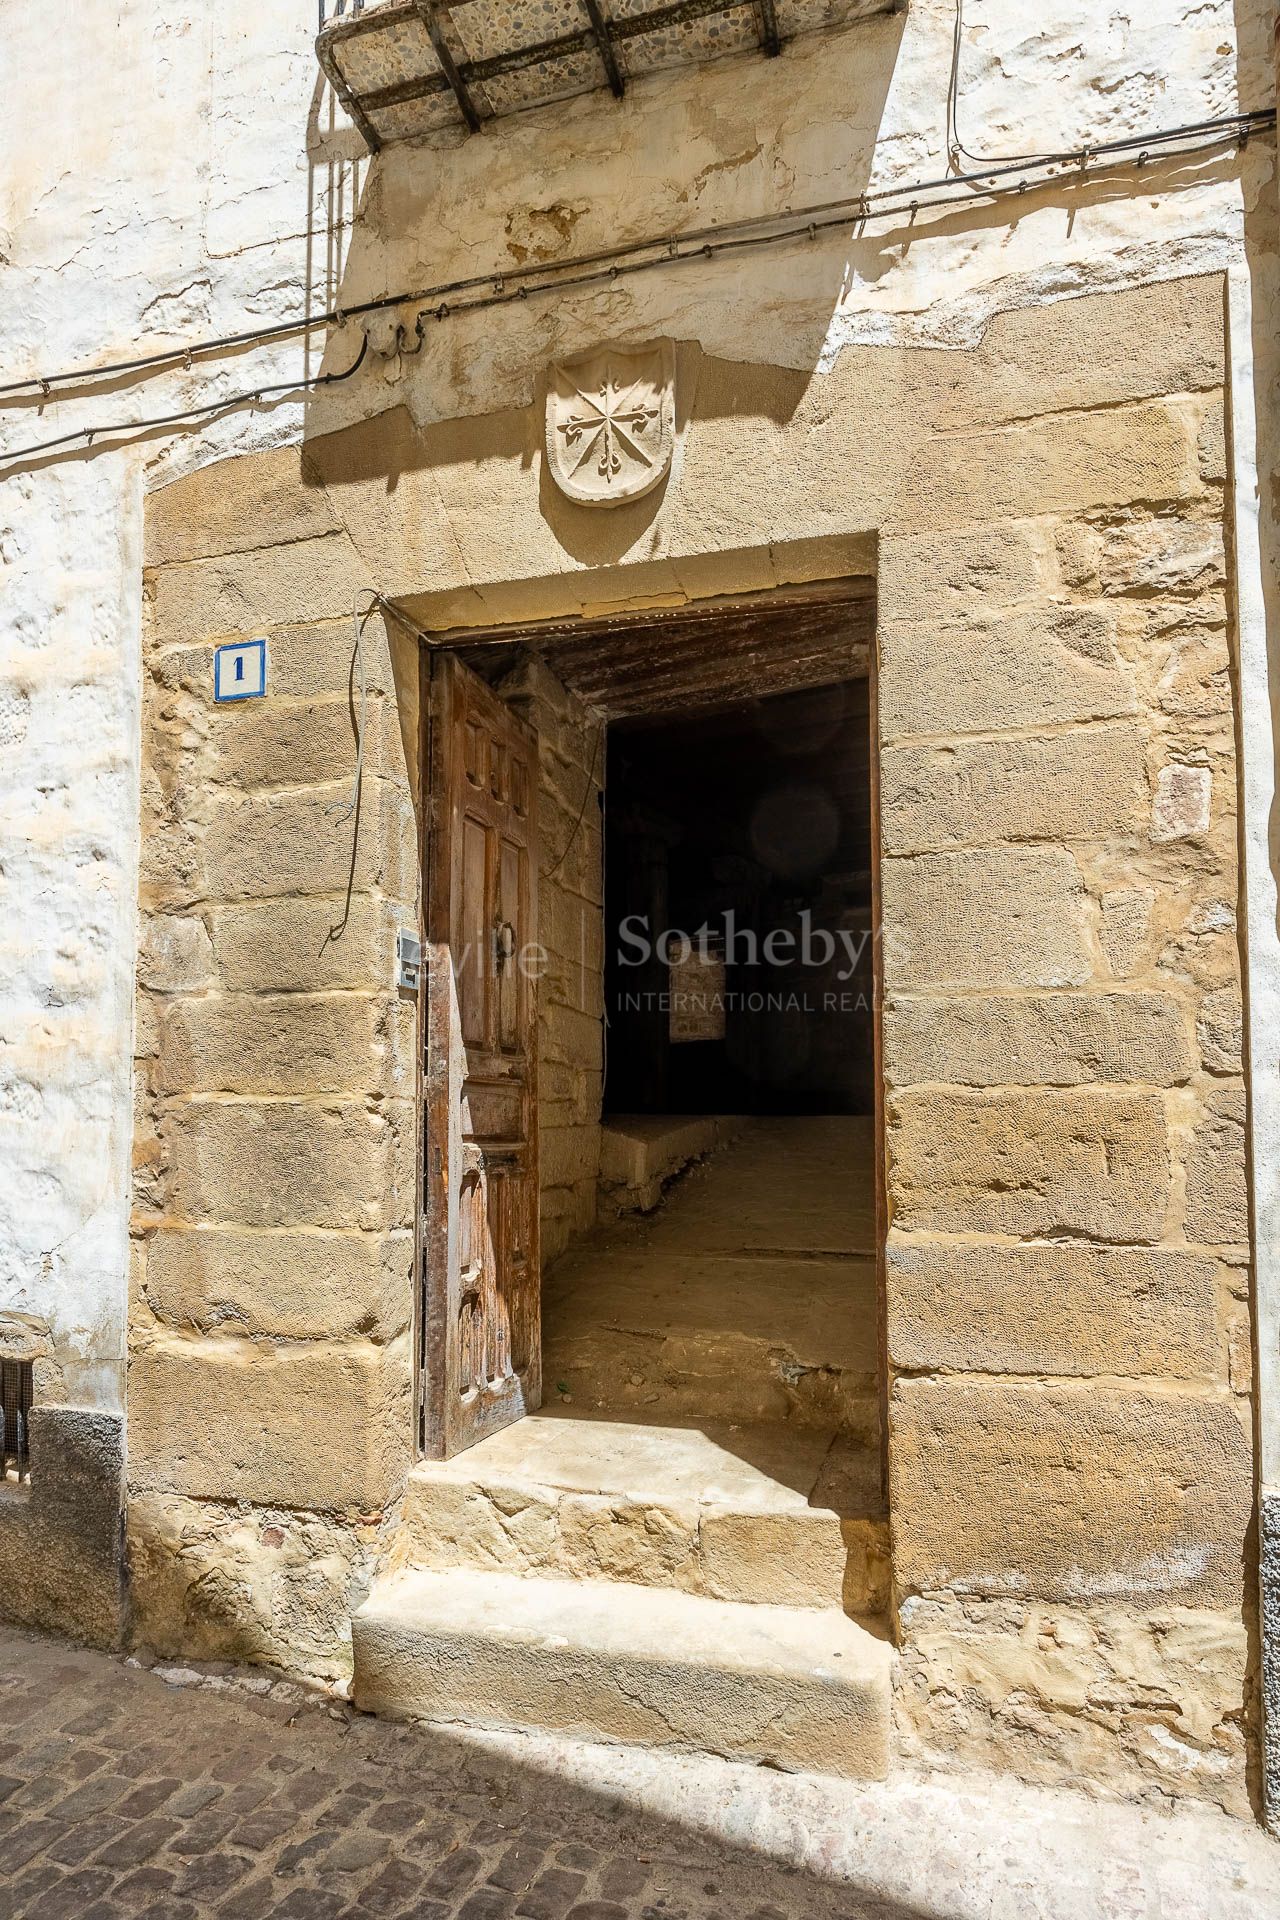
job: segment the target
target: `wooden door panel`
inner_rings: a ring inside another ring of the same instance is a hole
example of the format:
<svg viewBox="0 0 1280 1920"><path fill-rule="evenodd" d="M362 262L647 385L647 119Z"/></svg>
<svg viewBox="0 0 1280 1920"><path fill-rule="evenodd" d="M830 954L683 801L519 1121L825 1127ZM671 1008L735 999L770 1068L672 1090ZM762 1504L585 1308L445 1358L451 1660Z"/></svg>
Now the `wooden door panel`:
<svg viewBox="0 0 1280 1920"><path fill-rule="evenodd" d="M499 854L497 915L500 945L497 958L498 1022L498 1044L503 1053L510 1054L519 1050L522 1036L521 999L522 971L516 959L527 943L523 904L525 859L522 849L511 840L503 838Z"/></svg>
<svg viewBox="0 0 1280 1920"><path fill-rule="evenodd" d="M489 875L489 835L484 823L468 813L462 818L461 875L461 895L456 918L456 940L450 942L459 984L463 1041L469 1046L483 1046L488 1040L488 978L485 965L486 934L491 922Z"/></svg>
<svg viewBox="0 0 1280 1920"><path fill-rule="evenodd" d="M528 1125L525 1114L525 1090L510 1083L483 1082L472 1079L466 1083L463 1132L477 1141L503 1142L524 1138Z"/></svg>
<svg viewBox="0 0 1280 1920"><path fill-rule="evenodd" d="M537 1035L536 980L521 952L536 937L536 736L453 656L441 653L431 660L427 702L430 805L426 892L426 986L420 1388L422 1446L432 1457L448 1457L537 1406L541 1396L536 1075Z"/></svg>

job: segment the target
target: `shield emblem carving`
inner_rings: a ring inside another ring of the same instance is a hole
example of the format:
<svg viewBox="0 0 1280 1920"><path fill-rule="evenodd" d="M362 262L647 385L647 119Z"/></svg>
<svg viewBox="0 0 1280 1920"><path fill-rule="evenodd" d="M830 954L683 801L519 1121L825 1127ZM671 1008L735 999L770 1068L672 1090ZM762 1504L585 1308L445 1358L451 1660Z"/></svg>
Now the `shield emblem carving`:
<svg viewBox="0 0 1280 1920"><path fill-rule="evenodd" d="M635 348L604 347L551 367L546 406L546 454L549 471L559 488L574 502L599 506L616 505L645 495L660 483L670 468L675 440L674 389L674 348L669 340Z"/></svg>

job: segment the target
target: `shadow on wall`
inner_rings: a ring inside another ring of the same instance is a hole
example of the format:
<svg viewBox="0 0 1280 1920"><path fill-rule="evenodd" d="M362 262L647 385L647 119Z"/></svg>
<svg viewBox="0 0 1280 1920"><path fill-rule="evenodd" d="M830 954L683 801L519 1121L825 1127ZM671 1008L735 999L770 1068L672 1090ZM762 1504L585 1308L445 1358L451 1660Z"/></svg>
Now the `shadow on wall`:
<svg viewBox="0 0 1280 1920"><path fill-rule="evenodd" d="M311 175L328 171L328 230L310 241L316 298L324 259L324 297L342 309L402 288L444 288L477 278L470 292L440 293L426 305L420 349L413 305L368 320L370 361L350 384L308 396L305 438L312 443L362 416L372 430L344 432L342 478L385 477L390 491L405 471L489 458L541 464L540 402L549 363L603 344L638 344L667 334L718 351L703 322L708 312L753 350L750 359L784 363L764 391L724 379L696 394L700 414L751 412L784 424L801 404L850 277L850 236L841 229L777 247L745 250L608 279L608 255L653 238L786 213L811 201L856 196L869 187L878 133L901 45L905 16L885 14L841 32L798 39L773 63L752 54L754 86L743 86L743 60L730 59L684 74L665 73L640 79L618 103L605 92L486 122L479 133L429 145L399 142L369 161L357 136L335 127L326 88L318 89L307 136ZM572 506L542 480L542 507L565 546L586 564L617 558L660 514L666 486L603 517ZM519 293L513 274L555 267L605 254L601 283ZM697 349L692 347L677 370L678 428L694 404ZM822 82L815 124L800 126L782 107L810 92L809 79ZM352 361L355 333L339 328L331 339L324 371L338 372ZM889 258L875 239L859 244L862 277L878 278ZM362 198L343 260L341 226L362 186ZM379 384L394 406L373 411ZM463 437L446 423L468 417Z"/></svg>
<svg viewBox="0 0 1280 1920"><path fill-rule="evenodd" d="M1252 289L1254 378L1259 404L1259 514L1272 688L1280 686L1280 585L1280 528L1277 524L1278 493L1276 476L1267 469L1268 436L1275 424L1274 396L1280 377L1280 363L1275 336L1274 313L1280 298L1280 255L1277 250L1277 182L1274 175L1246 212L1245 229L1246 257ZM1275 57L1275 10L1268 0L1234 0L1238 51L1238 92L1245 105L1261 105L1273 95L1276 82ZM1274 808L1269 833L1272 871L1280 877L1280 820ZM1277 767L1277 788L1280 792L1280 771Z"/></svg>
<svg viewBox="0 0 1280 1920"><path fill-rule="evenodd" d="M124 1456L123 1420L119 1414L48 1404L34 1407L31 1416L32 1483L29 1489L0 1484L0 1612L9 1620L59 1632L100 1647L118 1645L122 1622L121 1539Z"/></svg>
<svg viewBox="0 0 1280 1920"><path fill-rule="evenodd" d="M315 486L382 480L391 495L405 475L497 467L537 472L541 514L563 550L582 566L608 565L637 550L679 479L679 454L665 483L605 515L565 499L544 473L542 401L551 364L606 343L631 346L666 336L677 339L677 435L690 421L761 420L783 427L802 407L851 287L872 287L904 262L918 233L933 243L1016 229L1022 218L1057 207L1067 233L1082 208L1133 199L1129 174L1045 182L1016 202L968 203L859 233L839 226L800 240L666 263L598 285L558 285L519 298L513 272L555 267L654 238L789 213L811 204L853 198L869 188L879 130L899 57L905 16L883 15L836 33L798 38L776 62L723 61L696 71L696 89L673 73L643 79L617 104L605 93L498 119L449 143L391 145L370 161L356 135L334 127L324 91L317 92L308 147L312 169L330 169L329 232L314 237L313 258L326 260L325 298L344 308L400 290L477 285L333 330L324 371L338 376L352 364L367 325L369 356L353 378L307 396L303 477ZM1228 178L1234 155L1173 155L1150 161L1153 192ZM339 227L363 187L344 260ZM465 299L493 299L497 303L464 312Z"/></svg>

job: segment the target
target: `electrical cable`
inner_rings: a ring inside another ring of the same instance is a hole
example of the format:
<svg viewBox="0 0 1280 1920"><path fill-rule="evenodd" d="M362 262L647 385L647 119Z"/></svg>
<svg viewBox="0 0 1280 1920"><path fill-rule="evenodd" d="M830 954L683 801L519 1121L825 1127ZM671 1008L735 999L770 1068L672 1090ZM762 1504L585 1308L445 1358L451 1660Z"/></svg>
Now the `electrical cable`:
<svg viewBox="0 0 1280 1920"><path fill-rule="evenodd" d="M1136 164L1146 165L1157 151L1185 158L1245 143L1252 132L1275 127L1276 110L1261 110L1245 115L1125 139L1046 158L1031 167L1062 169L1035 183L1016 162L977 172L825 203L788 215L766 215L682 236L633 243L628 247L501 275L487 275L334 311L333 319L344 321L396 306L434 299L438 294L482 286L493 289L482 297L441 302L428 309L438 321L561 290L614 282L629 275L730 254L759 245L774 244L848 226L852 217L861 232L867 221L947 207L973 204L960 199L956 189L973 185L976 196L990 200L1025 195L1033 186L1068 177L1083 178L1088 169L1136 150ZM249 390L166 416L71 431L63 435L0 452L0 470L84 440L89 449L97 439L185 424L285 393L323 388L350 379L360 368L370 347L367 334L354 363L343 371ZM534 273L543 275L543 285L523 284ZM1193 139L1190 147L1175 147L1176 141ZM1017 184L1003 184L1016 173Z"/></svg>
<svg viewBox="0 0 1280 1920"><path fill-rule="evenodd" d="M367 675L363 647L364 630L375 612L386 605L383 596L372 588L356 592L352 602L353 653L349 676L349 698L354 703L354 680L358 665L360 689L359 717L357 727L356 757L351 798L348 804L336 803L326 810L335 816L335 825L354 818L351 855L342 917L328 928L320 950L322 954L329 944L336 943L344 934L350 918L357 856L367 713ZM361 598L368 598L370 602L363 615L358 612Z"/></svg>
<svg viewBox="0 0 1280 1920"><path fill-rule="evenodd" d="M57 397L53 390L60 385L81 384L89 380L106 380L129 374L181 367L189 371L195 359L217 352L267 343L274 339L286 338L331 324L342 317L337 309L303 319L278 322L268 326L215 337L153 354L109 363L98 367L68 370L0 385L0 398L21 394L40 394L49 400Z"/></svg>
<svg viewBox="0 0 1280 1920"><path fill-rule="evenodd" d="M0 468L53 451L82 439L90 449L96 440L117 437L126 433L135 434L163 427L181 425L288 393L308 391L339 384L353 377L363 364L369 349L369 341L365 335L355 361L344 370L288 381L222 397L218 400L165 416L118 422L101 427L75 429L65 434L10 450L0 449Z"/></svg>
<svg viewBox="0 0 1280 1920"><path fill-rule="evenodd" d="M352 796L346 806L336 803L331 809L339 823L353 816L357 810L361 788L365 742L367 698L367 678L363 649L364 629L373 615L383 604L383 596L374 589L366 589L357 593L353 601L352 614L354 643L351 673L353 677L358 663L360 680L360 703L357 736L357 749ZM359 600L366 597L372 602L361 617L358 611Z"/></svg>
<svg viewBox="0 0 1280 1920"><path fill-rule="evenodd" d="M962 160L979 169L1001 164L1016 167L1048 164L1058 157L1051 152L1037 152L1021 154L978 154L965 145L959 130L960 71L965 39L964 0L955 0L955 17L952 54L947 99L947 121L946 132L948 152L957 179L967 178L958 165ZM1078 151L1089 155L1111 151L1114 143L1089 144ZM1252 116L1241 115L1242 120Z"/></svg>
<svg viewBox="0 0 1280 1920"><path fill-rule="evenodd" d="M943 204L960 204L955 189L972 186L981 197L999 198L1002 181L1027 166L1078 172L1134 153L1140 165L1155 152L1177 148L1186 157L1246 142L1251 134L1275 127L1276 109L1257 109L1021 160L1015 158L996 164L771 214L763 214L674 234L664 234L555 262L500 269L431 286L391 294L260 328L214 337L147 356L31 377L0 385L0 401L17 396L53 400L59 397L56 389L193 365L196 359L292 337L406 306L419 305L438 318L515 299L636 269L631 263L645 255L644 268L712 255L742 243L772 244L853 218L862 223ZM451 307L449 300L485 287L492 290L487 298ZM941 192L955 196L942 202L930 197ZM1027 179L1014 190L1024 192L1032 183Z"/></svg>
<svg viewBox="0 0 1280 1920"><path fill-rule="evenodd" d="M590 766L587 773L583 800L576 820L562 853L544 877L551 880L558 874L575 843L583 822L590 797L593 791L600 746L606 729L602 721L597 728Z"/></svg>
<svg viewBox="0 0 1280 1920"><path fill-rule="evenodd" d="M1042 163L1049 156L1039 153L1017 155L979 156L966 148L959 133L958 116L961 62L964 40L964 0L955 0L955 19L952 56L947 99L947 140L948 152L957 174L961 171L958 163L962 158L979 167L991 160L1021 165Z"/></svg>
<svg viewBox="0 0 1280 1920"><path fill-rule="evenodd" d="M373 598L386 618L395 622L407 634L423 646L438 651L452 651L456 643L451 640L442 640L438 634L430 633L416 626L395 603L377 590L368 588L360 590Z"/></svg>

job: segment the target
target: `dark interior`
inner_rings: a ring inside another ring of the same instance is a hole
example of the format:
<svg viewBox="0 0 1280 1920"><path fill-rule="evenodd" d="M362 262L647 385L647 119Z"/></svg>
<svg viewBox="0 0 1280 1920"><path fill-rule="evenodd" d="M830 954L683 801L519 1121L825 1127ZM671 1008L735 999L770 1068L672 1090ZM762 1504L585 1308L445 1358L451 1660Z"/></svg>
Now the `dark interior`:
<svg viewBox="0 0 1280 1920"><path fill-rule="evenodd" d="M606 836L606 1008L609 1025L605 1113L871 1114L873 1110L871 826L868 685L864 677L693 714L615 721L608 733ZM681 933L695 949L686 959Z"/></svg>

